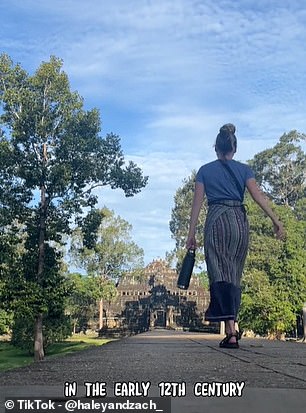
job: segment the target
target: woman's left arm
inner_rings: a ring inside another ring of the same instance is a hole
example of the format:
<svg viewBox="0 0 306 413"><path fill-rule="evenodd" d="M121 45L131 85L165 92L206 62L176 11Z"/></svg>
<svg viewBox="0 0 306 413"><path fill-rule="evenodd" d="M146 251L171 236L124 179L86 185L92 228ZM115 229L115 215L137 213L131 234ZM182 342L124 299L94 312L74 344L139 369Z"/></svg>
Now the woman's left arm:
<svg viewBox="0 0 306 413"><path fill-rule="evenodd" d="M197 222L198 220L200 210L203 202L204 194L204 187L203 183L199 182L195 182L195 188L192 206L190 222L189 226L189 230L187 239L186 244L187 249L192 248L197 248L195 236Z"/></svg>

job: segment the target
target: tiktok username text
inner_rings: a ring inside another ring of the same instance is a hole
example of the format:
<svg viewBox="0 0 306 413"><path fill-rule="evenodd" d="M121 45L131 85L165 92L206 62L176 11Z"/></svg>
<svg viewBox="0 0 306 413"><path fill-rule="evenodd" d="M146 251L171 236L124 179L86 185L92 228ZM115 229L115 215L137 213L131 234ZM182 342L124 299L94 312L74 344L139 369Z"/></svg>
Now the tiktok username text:
<svg viewBox="0 0 306 413"><path fill-rule="evenodd" d="M68 413L72 412L76 413L81 412L90 412L109 413L107 412L117 413L122 411L135 412L152 412L171 413L171 402L170 398L154 398L148 399L144 398L134 399L113 398L97 399L72 399L68 400L39 398L29 398L27 399L15 398L5 401L5 412L8 413L40 412Z"/></svg>

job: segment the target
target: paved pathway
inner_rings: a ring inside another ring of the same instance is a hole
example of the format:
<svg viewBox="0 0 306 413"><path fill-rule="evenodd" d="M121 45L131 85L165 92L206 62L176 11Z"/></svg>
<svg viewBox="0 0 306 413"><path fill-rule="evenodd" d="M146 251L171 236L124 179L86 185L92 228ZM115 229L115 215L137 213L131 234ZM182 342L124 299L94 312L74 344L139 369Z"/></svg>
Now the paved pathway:
<svg viewBox="0 0 306 413"><path fill-rule="evenodd" d="M95 347L78 353L47 360L27 367L0 374L1 407L3 407L3 398L10 396L63 396L65 382L78 382L78 396L85 396L84 382L100 382L107 383L108 395L112 395L115 382L137 382L150 383L149 396L159 396L161 389L159 382L186 383L186 397L171 397L172 413L231 412L265 412L274 413L306 411L306 343L270 341L261 339L242 339L240 349L219 349L220 336L194 333L157 330L132 337L112 342L100 347ZM208 397L208 391L217 390L222 388L226 395L220 397ZM172 390L183 390L175 385L171 386ZM194 389L201 395L195 398ZM232 392L233 397L226 396L228 391ZM243 397L236 397L240 390ZM238 384L223 385L230 382Z"/></svg>

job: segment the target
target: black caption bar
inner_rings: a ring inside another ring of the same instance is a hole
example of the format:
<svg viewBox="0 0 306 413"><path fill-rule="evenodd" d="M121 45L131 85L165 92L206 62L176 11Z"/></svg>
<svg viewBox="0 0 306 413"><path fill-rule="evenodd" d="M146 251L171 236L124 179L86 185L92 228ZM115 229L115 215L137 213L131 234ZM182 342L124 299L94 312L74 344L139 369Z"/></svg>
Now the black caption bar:
<svg viewBox="0 0 306 413"><path fill-rule="evenodd" d="M126 412L131 413L153 413L157 412L162 413L171 413L171 398L156 397L148 398L124 398L120 397L112 398L110 397L97 399L85 398L65 398L67 399L52 398L26 397L13 398L6 399L5 404L5 413L26 413L30 412L41 413L51 412L58 413L82 413L86 412L113 413L122 413Z"/></svg>

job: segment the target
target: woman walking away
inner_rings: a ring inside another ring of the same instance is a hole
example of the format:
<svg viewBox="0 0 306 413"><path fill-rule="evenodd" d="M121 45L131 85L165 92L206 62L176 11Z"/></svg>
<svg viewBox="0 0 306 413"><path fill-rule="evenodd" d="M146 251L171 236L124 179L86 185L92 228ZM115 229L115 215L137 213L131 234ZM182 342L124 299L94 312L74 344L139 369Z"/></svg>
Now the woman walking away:
<svg viewBox="0 0 306 413"><path fill-rule="evenodd" d="M196 178L195 189L188 236L186 244L187 249L196 247L195 231L201 206L205 194L209 205L204 231L204 250L210 286L210 304L205 314L206 320L216 322L225 320L225 328L226 336L220 343L220 347L227 348L239 348L238 339L238 333L235 329L241 298L241 290L240 283L249 243L249 226L245 208L243 204L245 188L247 188L253 199L272 220L276 237L280 239L284 238L284 230L282 224L270 208L266 199L258 187L254 178L254 174L250 167L233 159L237 146L237 140L235 134L235 125L227 124L221 127L216 139L215 149L217 160L204 165L199 169Z"/></svg>

